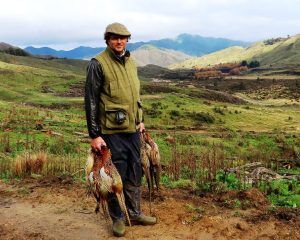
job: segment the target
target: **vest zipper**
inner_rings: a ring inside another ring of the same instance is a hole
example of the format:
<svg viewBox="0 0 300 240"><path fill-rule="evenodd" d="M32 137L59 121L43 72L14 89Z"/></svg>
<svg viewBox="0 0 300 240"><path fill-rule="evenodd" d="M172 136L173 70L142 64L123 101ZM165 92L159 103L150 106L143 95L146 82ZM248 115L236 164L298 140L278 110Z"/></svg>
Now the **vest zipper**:
<svg viewBox="0 0 300 240"><path fill-rule="evenodd" d="M132 86L133 88L132 80L133 79L129 78L128 73L126 67L126 59L124 62L124 68L127 76L127 80L128 78L130 82L130 86L132 98L133 105L134 117L134 121L135 125L136 123L137 118L136 120L136 114L135 107L137 103L136 102L133 95L133 91Z"/></svg>

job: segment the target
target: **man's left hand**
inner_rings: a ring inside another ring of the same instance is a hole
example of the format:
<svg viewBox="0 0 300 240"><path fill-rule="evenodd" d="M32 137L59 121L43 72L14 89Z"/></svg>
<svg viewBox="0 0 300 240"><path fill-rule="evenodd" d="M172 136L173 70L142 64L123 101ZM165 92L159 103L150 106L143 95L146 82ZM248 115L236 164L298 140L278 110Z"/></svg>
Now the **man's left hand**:
<svg viewBox="0 0 300 240"><path fill-rule="evenodd" d="M140 124L140 132L142 132L146 130L143 122L141 123Z"/></svg>

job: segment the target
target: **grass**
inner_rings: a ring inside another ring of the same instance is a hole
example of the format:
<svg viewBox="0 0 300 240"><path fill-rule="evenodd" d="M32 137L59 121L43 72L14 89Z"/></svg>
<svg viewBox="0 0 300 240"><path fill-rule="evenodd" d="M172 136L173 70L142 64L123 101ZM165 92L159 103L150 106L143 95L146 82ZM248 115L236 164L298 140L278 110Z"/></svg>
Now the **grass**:
<svg viewBox="0 0 300 240"><path fill-rule="evenodd" d="M251 131L259 131L257 132L271 131L274 129L291 130L296 129L300 124L300 110L293 107L285 107L284 109L279 107L272 107L256 105L252 104L250 109L246 109L244 105L237 105L226 103L226 109L223 103L213 103L209 106L204 104L202 99L197 99L186 96L177 96L174 94L164 94L162 99L144 99L144 105L147 113L151 113L144 118L148 125L158 128L169 128L173 126L195 126L199 125L197 121L190 117L193 113L199 114L202 113L207 113L215 119L215 124L211 125L200 124L208 127L214 130L221 127L234 130ZM158 103L163 103L156 108L152 108ZM179 116L173 117L174 111ZM223 113L220 114L220 109Z"/></svg>
<svg viewBox="0 0 300 240"><path fill-rule="evenodd" d="M59 103L63 102L72 103L73 99L59 97L56 95L69 89L70 85L73 84L84 81L84 71L81 71L74 66L66 64L69 61L62 65L66 68L64 68L58 63L55 64L51 61L52 68L47 65L48 61L25 57L19 57L6 55L7 62L3 62L0 60L0 69L6 70L6 74L0 74L0 99L8 101L21 102L49 105L56 102ZM42 88L49 85L55 94L43 93ZM23 65L28 63L27 59L31 59L30 65ZM1 53L0 58L3 57L3 53ZM12 59L18 59L15 61Z"/></svg>
<svg viewBox="0 0 300 240"><path fill-rule="evenodd" d="M249 104L237 104L215 101L201 97L203 89L197 88L191 89L177 86L173 83L169 86L165 86L155 93L147 94L147 87L150 82L146 79L142 84L145 93L142 97L145 113L145 123L151 134L159 146L162 158L163 170L162 183L166 186L172 188L186 188L195 191L220 191L234 189L239 189L245 187L240 176L223 174L225 169L256 161L263 161L265 165L276 170L280 167L273 159L291 159L296 153L300 154L300 109L296 106L262 104L263 100ZM82 82L84 78L84 62L56 60L50 61L20 57L9 57L0 53L0 177L7 180L12 177L29 176L73 174L79 179L83 179L84 175L79 170L84 166L87 150L89 146L88 139L84 137L87 133L82 97L62 97L50 92L42 92L42 86L49 86L57 94L68 90L71 84ZM297 193L288 195L282 195L277 199L270 193L270 198L274 199L274 204L282 204L290 206L298 206ZM39 152L43 152L47 157L40 168L35 168ZM298 173L296 168L288 171ZM166 140L171 138L174 142ZM198 93L193 95L191 91Z"/></svg>

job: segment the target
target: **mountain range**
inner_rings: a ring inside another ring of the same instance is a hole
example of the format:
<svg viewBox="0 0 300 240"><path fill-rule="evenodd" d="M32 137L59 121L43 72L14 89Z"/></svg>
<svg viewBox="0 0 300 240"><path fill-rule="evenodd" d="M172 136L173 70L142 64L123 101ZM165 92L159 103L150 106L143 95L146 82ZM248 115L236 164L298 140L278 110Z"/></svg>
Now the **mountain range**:
<svg viewBox="0 0 300 240"><path fill-rule="evenodd" d="M169 49L182 52L188 55L195 56L200 56L214 52L231 46L247 46L251 43L247 42L239 41L222 38L203 37L198 35L182 34L174 39L167 38L158 40L151 40L146 42L142 42L128 43L127 47L129 51L133 51L144 45L152 45L158 48ZM94 48L81 46L77 48L68 51L62 50L56 50L47 47L37 48L30 46L23 49L31 54L40 55L50 55L62 58L81 59L89 59L104 49L104 47Z"/></svg>
<svg viewBox="0 0 300 240"><path fill-rule="evenodd" d="M153 64L164 67L168 67L172 69L179 68L187 68L211 66L222 63L227 63L240 62L244 60L249 61L257 60L262 65L272 65L276 66L293 65L299 65L300 61L300 34L283 38L276 38L268 39L250 44L243 42L238 42L225 39L215 38L216 39L205 38L195 35L182 34L175 39L152 40L146 43L145 42L129 43L128 48L131 52L133 57L136 61L138 66L144 66L149 64ZM59 51L49 48L37 48L29 47L24 49L33 55L54 56L61 58L80 59L90 59L105 48L80 47L69 51ZM0 43L0 51L6 51L11 48L17 48L5 43ZM186 54L192 51L193 48L195 53L201 54L197 56ZM236 44L233 46L225 47L232 44ZM208 39L212 40L210 45ZM200 44L201 41L206 47ZM205 45L204 39L207 40ZM213 44L217 42L219 44ZM220 48L222 50L216 50Z"/></svg>

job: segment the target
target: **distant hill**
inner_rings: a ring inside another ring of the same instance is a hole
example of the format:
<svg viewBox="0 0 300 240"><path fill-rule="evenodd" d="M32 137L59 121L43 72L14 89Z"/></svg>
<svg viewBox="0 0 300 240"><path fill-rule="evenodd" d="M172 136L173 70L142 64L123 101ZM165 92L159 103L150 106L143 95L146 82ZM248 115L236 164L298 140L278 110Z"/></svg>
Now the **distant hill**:
<svg viewBox="0 0 300 240"><path fill-rule="evenodd" d="M8 50L9 48L13 48L15 47L11 45L3 42L0 42L0 51Z"/></svg>
<svg viewBox="0 0 300 240"><path fill-rule="evenodd" d="M157 40L153 40L146 42L128 43L127 48L131 51L133 51L144 45L152 45L159 48L169 49L182 52L188 55L195 56L199 56L210 53L232 46L247 46L250 44L246 42L232 40L228 39L220 38L203 37L198 35L182 34L174 39L169 39L169 38ZM62 58L83 59L89 59L91 58L104 49L104 47L95 48L82 46L68 51L60 50L58 51L48 47L36 48L31 46L24 49L24 50L32 54L39 55L50 55Z"/></svg>
<svg viewBox="0 0 300 240"><path fill-rule="evenodd" d="M149 64L153 64L164 67L168 66L175 63L183 61L192 57L179 51L171 50L170 49L158 48L152 45L143 45L137 49L132 52L132 55L136 62L138 66L144 66Z"/></svg>
<svg viewBox="0 0 300 240"><path fill-rule="evenodd" d="M152 40L147 43L158 47L180 51L192 56L200 56L214 52L232 46L249 46L251 42L246 42L227 39L223 38L205 37L198 35L194 35L183 33L185 34L181 34L174 39L170 39Z"/></svg>
<svg viewBox="0 0 300 240"><path fill-rule="evenodd" d="M217 52L213 53L200 57L187 60L180 63L174 64L170 66L171 69L178 68L191 68L195 66L206 67L204 66L215 65L221 63L236 62L240 62L243 60L255 60L259 61L261 65L280 65L284 64L295 65L300 65L300 35L296 35L288 38L283 38L269 39L264 41L258 42L246 48L241 47L237 46L227 48Z"/></svg>
<svg viewBox="0 0 300 240"><path fill-rule="evenodd" d="M0 52L4 52L11 55L22 56L29 56L30 54L26 51L18 47L14 46L11 45L3 42L0 42Z"/></svg>
<svg viewBox="0 0 300 240"><path fill-rule="evenodd" d="M104 50L104 48L97 48L85 47L81 46L77 48L70 50L67 51L63 50L57 50L47 47L37 48L31 46L24 49L32 54L37 55L49 55L61 58L78 59L86 59L84 60L90 59L98 53Z"/></svg>

